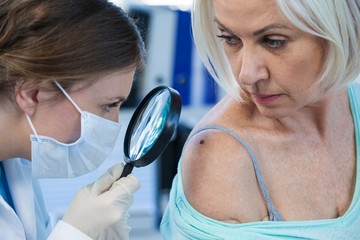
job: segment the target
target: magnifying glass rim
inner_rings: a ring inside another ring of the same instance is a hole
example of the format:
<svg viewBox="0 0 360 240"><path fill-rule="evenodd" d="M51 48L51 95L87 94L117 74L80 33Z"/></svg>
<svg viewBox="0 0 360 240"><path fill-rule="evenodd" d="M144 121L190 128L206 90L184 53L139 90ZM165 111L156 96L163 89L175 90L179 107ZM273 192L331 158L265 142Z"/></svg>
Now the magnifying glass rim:
<svg viewBox="0 0 360 240"><path fill-rule="evenodd" d="M180 116L181 108L181 98L179 93L174 89L170 87L166 86L159 86L150 91L140 103L133 114L130 120L128 127L126 131L124 142L124 148L125 162L132 164L137 167L145 166L149 164L153 161L164 151L166 147L169 143L174 133ZM166 121L162 130L155 142L149 151L139 158L132 161L129 156L129 147L131 138L131 134L133 130L135 125L133 124L138 118L143 109L155 95L164 90L169 91L170 95L170 108L167 116Z"/></svg>

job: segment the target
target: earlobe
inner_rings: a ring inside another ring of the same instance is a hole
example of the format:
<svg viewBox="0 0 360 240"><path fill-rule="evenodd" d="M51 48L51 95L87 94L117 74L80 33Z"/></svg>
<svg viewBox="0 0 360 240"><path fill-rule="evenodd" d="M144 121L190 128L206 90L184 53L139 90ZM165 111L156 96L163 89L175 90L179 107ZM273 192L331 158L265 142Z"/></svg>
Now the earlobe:
<svg viewBox="0 0 360 240"><path fill-rule="evenodd" d="M38 97L39 89L37 88L32 87L28 88L24 85L26 84L21 84L21 86L16 87L15 92L15 100L18 105L22 111L24 111L27 115L31 116L34 112L38 103Z"/></svg>

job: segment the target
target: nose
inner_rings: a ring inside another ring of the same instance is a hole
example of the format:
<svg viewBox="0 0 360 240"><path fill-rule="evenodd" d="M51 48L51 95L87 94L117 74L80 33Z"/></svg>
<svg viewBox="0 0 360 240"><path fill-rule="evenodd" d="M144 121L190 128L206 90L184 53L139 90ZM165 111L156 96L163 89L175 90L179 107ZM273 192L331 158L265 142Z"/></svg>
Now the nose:
<svg viewBox="0 0 360 240"><path fill-rule="evenodd" d="M239 69L238 80L241 85L253 85L257 83L257 82L261 80L268 79L269 75L267 67L266 67L264 59L260 56L262 55L256 52L257 51L246 49L242 49L244 50L240 52L239 57L239 65L240 63Z"/></svg>

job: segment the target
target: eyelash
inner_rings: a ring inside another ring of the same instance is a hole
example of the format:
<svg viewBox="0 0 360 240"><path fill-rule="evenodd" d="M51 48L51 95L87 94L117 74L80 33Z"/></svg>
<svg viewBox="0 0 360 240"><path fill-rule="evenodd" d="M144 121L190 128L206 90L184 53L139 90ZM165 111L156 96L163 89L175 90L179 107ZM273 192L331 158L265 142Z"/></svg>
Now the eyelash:
<svg viewBox="0 0 360 240"><path fill-rule="evenodd" d="M288 41L284 39L274 39L266 37L261 41L267 46L267 47L273 51L277 51L280 50L285 47Z"/></svg>
<svg viewBox="0 0 360 240"><path fill-rule="evenodd" d="M277 39L273 39L266 36L265 37L261 39L261 43L262 43L267 46L270 50L275 51L276 51L280 50L286 46L287 42L287 40ZM217 37L224 41L227 46L232 48L239 47L239 44L241 44L241 40L239 38L231 36L232 35L219 34L221 35L217 35Z"/></svg>
<svg viewBox="0 0 360 240"><path fill-rule="evenodd" d="M103 107L105 111L110 112L112 108L115 108L120 107L122 102L118 102L120 101L109 104L104 105Z"/></svg>
<svg viewBox="0 0 360 240"><path fill-rule="evenodd" d="M240 39L237 38L230 35L227 35L221 34L216 36L221 39L221 40L225 42L225 44L229 46L230 47L234 47L239 43ZM234 42L235 41L237 42Z"/></svg>

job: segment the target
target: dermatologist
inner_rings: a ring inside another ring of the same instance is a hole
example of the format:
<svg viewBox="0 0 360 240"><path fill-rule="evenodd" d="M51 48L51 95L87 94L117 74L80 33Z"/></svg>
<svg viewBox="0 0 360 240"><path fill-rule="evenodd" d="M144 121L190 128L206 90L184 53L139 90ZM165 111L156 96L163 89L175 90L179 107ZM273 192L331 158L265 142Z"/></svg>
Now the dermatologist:
<svg viewBox="0 0 360 240"><path fill-rule="evenodd" d="M139 187L139 182L133 174L118 180L123 170L123 164L116 164L93 183L81 189L74 198L62 219L52 229L42 196L37 178L65 178L81 176L98 168L112 151L120 131L119 114L120 106L129 95L135 72L143 65L144 47L143 42L133 20L120 8L105 0L3 0L0 4L0 176L0 239L12 240L23 239L39 240L44 239L129 239L129 228L127 224L128 210L132 203L133 194Z"/></svg>

